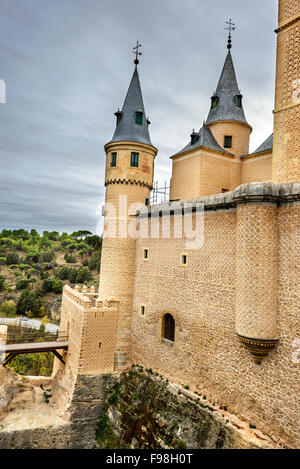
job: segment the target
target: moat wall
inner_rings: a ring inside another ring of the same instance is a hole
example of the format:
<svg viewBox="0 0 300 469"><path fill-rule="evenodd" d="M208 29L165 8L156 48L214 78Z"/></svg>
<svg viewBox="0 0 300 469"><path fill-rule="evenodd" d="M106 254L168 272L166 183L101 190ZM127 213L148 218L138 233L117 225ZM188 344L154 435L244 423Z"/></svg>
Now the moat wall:
<svg viewBox="0 0 300 469"><path fill-rule="evenodd" d="M248 422L242 422L234 416L228 413L226 407L220 408L211 403L207 402L206 397L195 394L183 387L170 383L158 374L154 375L151 369L145 370L139 366L134 366L126 373L122 373L120 381L109 390L110 396L109 400L110 404L108 411L100 420L97 430L97 443L100 448L167 449L240 449L274 448L278 447L272 440L264 435Z"/></svg>

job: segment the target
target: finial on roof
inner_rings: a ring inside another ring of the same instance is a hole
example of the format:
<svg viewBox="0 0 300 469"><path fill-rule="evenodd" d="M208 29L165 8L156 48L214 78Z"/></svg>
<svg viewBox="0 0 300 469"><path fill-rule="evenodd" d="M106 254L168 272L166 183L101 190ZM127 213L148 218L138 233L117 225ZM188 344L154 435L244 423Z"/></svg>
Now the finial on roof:
<svg viewBox="0 0 300 469"><path fill-rule="evenodd" d="M231 19L230 17L230 21L225 23L229 25L229 26L225 28L225 29L229 31L228 40L227 48L230 50L232 46L231 33L233 31L236 29L235 26L234 22L233 24Z"/></svg>
<svg viewBox="0 0 300 469"><path fill-rule="evenodd" d="M134 62L136 66L139 64L138 56L141 56L142 54L143 53L139 52L139 48L143 45L139 44L139 41L137 41L137 43L136 47L134 47L132 52L136 55L136 58Z"/></svg>

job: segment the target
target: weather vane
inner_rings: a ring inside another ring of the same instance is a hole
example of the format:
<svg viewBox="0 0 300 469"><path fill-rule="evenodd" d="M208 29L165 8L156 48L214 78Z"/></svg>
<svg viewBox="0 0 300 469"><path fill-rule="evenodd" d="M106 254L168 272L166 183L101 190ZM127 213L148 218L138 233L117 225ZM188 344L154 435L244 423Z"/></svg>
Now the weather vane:
<svg viewBox="0 0 300 469"><path fill-rule="evenodd" d="M235 30L236 28L235 29L235 24L231 22L233 21L230 18L229 22L227 22L225 23L229 25L229 26L225 28L225 29L229 31L228 39L228 43L227 48L230 49L231 49L232 45L231 44L232 40L231 42L231 32Z"/></svg>
<svg viewBox="0 0 300 469"><path fill-rule="evenodd" d="M139 41L137 41L137 43L136 47L134 47L132 52L136 55L136 58L134 62L136 66L137 65L139 64L138 56L141 56L142 54L143 53L139 52L139 48L143 45L139 44Z"/></svg>

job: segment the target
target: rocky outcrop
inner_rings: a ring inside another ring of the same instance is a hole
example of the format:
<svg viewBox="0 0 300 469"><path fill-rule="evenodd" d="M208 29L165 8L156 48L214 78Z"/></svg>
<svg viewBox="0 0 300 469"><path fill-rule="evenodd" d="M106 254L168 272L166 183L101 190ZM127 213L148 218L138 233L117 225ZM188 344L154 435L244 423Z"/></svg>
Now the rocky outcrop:
<svg viewBox="0 0 300 469"><path fill-rule="evenodd" d="M33 403L36 402L36 395L35 388L31 382L25 377L18 375L13 369L4 367L3 365L0 365L0 425L2 419L9 413L15 409L24 406L29 403Z"/></svg>
<svg viewBox="0 0 300 469"><path fill-rule="evenodd" d="M134 367L127 373L123 373L119 382L110 389L110 406L106 415L102 417L98 425L97 434L97 442L100 448L169 449L240 449L273 448L277 447L276 443L258 430L248 422L243 422L227 412L227 408L219 408L207 402L206 397L198 395L180 386L171 384L161 376L152 374L152 370L144 371L142 367Z"/></svg>

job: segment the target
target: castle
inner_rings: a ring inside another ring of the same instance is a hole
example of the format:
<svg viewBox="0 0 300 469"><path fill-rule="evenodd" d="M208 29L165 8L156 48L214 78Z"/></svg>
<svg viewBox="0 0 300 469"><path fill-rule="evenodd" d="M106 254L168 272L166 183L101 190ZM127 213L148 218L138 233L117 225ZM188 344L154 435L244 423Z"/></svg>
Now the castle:
<svg viewBox="0 0 300 469"><path fill-rule="evenodd" d="M228 409L274 438L292 447L299 447L299 398L300 389L298 347L300 342L300 271L300 61L300 0L279 0L279 13L274 121L274 135L269 136L255 152L249 154L249 140L252 129L245 117L242 95L238 85L231 53L231 40L229 36L227 57L215 92L211 99L208 117L199 132L193 132L186 146L172 157L171 201L154 207L149 204L157 148L152 145L144 106L136 59L134 72L122 109L116 112L116 128L112 139L105 145L106 159L106 206L99 292L64 287L60 329L68 332L69 346L64 365L56 359L54 373L58 380L70 379L75 394L84 381L127 370L133 362L149 367L176 383L189 385L191 389L203 392L211 402L226 403ZM184 229L184 213L186 204L193 233L205 227L201 248L190 248ZM199 218L204 222L197 225L198 207L203 207ZM168 236L163 235L167 226Z"/></svg>

